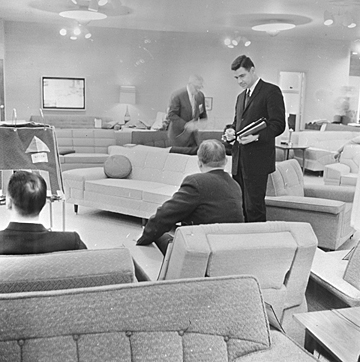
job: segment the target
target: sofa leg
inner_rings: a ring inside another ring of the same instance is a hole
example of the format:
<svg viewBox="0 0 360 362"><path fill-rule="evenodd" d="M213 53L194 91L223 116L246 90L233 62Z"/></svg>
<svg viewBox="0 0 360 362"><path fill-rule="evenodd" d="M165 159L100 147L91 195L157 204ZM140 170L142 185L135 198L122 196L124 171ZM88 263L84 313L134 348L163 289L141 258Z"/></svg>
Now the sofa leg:
<svg viewBox="0 0 360 362"><path fill-rule="evenodd" d="M78 205L74 204L74 211L77 215L78 211Z"/></svg>
<svg viewBox="0 0 360 362"><path fill-rule="evenodd" d="M142 222L141 223L142 227L145 227L147 223L148 220L144 218L142 218Z"/></svg>

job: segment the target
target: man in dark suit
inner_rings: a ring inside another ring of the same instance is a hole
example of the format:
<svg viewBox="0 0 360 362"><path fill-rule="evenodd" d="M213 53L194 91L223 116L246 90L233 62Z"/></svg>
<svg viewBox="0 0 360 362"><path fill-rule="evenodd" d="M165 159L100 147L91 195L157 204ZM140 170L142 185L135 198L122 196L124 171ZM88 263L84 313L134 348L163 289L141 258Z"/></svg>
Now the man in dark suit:
<svg viewBox="0 0 360 362"><path fill-rule="evenodd" d="M200 119L207 120L207 115L205 105L205 99L204 94L200 91L203 87L203 77L196 75L192 75L189 79L187 86L173 93L170 100L167 118L169 122L168 137L172 146L189 147L198 147L197 122Z"/></svg>
<svg viewBox="0 0 360 362"><path fill-rule="evenodd" d="M212 139L203 141L200 146L198 152L198 162L201 173L195 174L185 177L178 191L174 194L170 200L166 201L148 221L141 237L137 240L137 245L147 245L155 242L164 255L168 244L172 240L172 236L163 234L169 231L179 222L183 225L192 225L216 223L228 223L243 222L242 201L241 190L239 186L224 169L227 161L224 144L217 140Z"/></svg>
<svg viewBox="0 0 360 362"><path fill-rule="evenodd" d="M5 230L0 231L0 254L4 255L23 254L34 254L68 250L87 249L86 245L82 242L79 236L76 232L54 232L47 229L39 222L39 215L46 202L46 197L47 189L45 180L38 174L25 171L17 171L10 177L6 198L7 206L11 213L11 221Z"/></svg>
<svg viewBox="0 0 360 362"><path fill-rule="evenodd" d="M266 221L266 214L265 197L268 175L275 171L275 138L285 130L285 110L283 98L280 88L273 84L265 82L256 75L254 64L249 57L242 55L235 59L231 66L231 68L238 83L245 91L238 95L236 105L234 123L224 131L226 140L232 144L232 172L234 179L240 184L242 191L245 222L259 222ZM256 134L236 138L235 133L262 117L266 118L267 127Z"/></svg>

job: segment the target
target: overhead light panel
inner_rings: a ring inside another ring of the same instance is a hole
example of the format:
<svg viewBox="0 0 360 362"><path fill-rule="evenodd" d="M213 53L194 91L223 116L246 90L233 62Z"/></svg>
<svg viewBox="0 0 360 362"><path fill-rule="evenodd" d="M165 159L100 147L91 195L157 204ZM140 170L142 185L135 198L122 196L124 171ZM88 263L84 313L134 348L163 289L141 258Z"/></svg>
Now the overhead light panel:
<svg viewBox="0 0 360 362"><path fill-rule="evenodd" d="M280 22L275 20L270 22L258 25L252 27L253 30L258 31L262 31L267 33L270 35L277 35L280 31L289 30L295 28L295 24L284 22Z"/></svg>
<svg viewBox="0 0 360 362"><path fill-rule="evenodd" d="M86 10L70 10L68 11L64 11L59 13L59 15L63 17L73 19L82 22L88 22L94 20L102 20L108 17L107 16L107 15L103 13Z"/></svg>

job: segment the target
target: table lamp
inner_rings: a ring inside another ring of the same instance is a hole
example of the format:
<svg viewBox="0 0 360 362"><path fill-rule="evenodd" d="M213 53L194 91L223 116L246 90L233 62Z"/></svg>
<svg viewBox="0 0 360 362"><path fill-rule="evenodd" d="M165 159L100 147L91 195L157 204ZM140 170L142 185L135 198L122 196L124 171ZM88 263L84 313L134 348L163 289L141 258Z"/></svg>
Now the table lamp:
<svg viewBox="0 0 360 362"><path fill-rule="evenodd" d="M120 89L120 103L122 104L126 104L126 111L124 116L124 120L125 126L131 119L131 117L129 112L128 105L135 104L136 104L136 87L134 86L121 86Z"/></svg>

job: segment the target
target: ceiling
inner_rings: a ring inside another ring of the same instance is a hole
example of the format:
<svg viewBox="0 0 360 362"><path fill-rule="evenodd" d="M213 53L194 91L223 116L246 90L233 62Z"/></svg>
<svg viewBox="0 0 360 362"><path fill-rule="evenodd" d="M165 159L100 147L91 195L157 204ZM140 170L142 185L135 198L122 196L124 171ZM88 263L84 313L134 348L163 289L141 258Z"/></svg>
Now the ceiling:
<svg viewBox="0 0 360 362"><path fill-rule="evenodd" d="M111 0L117 7L113 8L108 4L103 9L108 15L107 19L89 22L88 27L98 27L169 31L211 33L223 35L235 32L248 37L260 35L254 31L250 28L263 20L275 19L293 21L297 26L293 29L282 32L277 37L337 39L347 41L353 41L360 38L360 0L347 1L335 0L212 0L120 0ZM71 20L60 17L58 12L75 7L71 0L0 0L0 17L6 21L13 21L47 23L57 26L65 25ZM340 25L334 25L330 27L323 25L324 10L330 10L337 16L345 11L349 11L358 21L358 26L352 30ZM262 32L260 36L270 36Z"/></svg>

